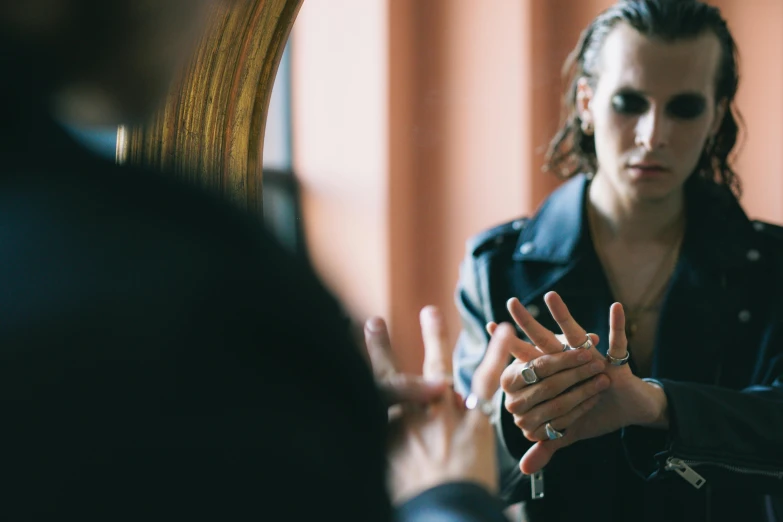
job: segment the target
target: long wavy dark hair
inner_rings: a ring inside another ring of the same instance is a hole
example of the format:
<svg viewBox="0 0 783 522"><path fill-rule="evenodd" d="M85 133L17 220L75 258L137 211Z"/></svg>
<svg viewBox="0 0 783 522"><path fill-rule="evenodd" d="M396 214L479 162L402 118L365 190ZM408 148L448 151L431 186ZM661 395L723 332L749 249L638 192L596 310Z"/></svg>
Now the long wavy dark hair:
<svg viewBox="0 0 783 522"><path fill-rule="evenodd" d="M568 87L563 99L563 124L550 143L544 169L563 178L569 178L579 173L596 173L597 165L594 137L583 133L577 107L577 84L583 76L593 88L598 80L597 64L602 46L607 36L618 23L626 23L645 36L670 41L694 38L710 30L718 37L721 47L721 59L716 80L716 101L726 101L727 109L716 135L706 143L691 179L696 178L725 186L739 197L741 190L739 179L730 164L730 156L736 145L742 119L734 103L739 81L738 67L739 57L735 42L719 9L696 0L621 0L599 15L582 34L577 45L564 64L563 76Z"/></svg>

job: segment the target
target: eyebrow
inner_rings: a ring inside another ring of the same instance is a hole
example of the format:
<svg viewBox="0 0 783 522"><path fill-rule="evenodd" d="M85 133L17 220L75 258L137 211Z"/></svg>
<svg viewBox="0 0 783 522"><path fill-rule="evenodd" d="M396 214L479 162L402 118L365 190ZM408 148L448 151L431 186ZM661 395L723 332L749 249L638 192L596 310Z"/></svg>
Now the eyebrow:
<svg viewBox="0 0 783 522"><path fill-rule="evenodd" d="M696 98L706 100L707 98L704 94L696 91L683 91L685 92L678 93L670 97L670 100L675 100L675 99L688 97L692 98ZM621 87L616 90L615 94L631 94L636 95L647 98L648 94L643 91L630 87Z"/></svg>

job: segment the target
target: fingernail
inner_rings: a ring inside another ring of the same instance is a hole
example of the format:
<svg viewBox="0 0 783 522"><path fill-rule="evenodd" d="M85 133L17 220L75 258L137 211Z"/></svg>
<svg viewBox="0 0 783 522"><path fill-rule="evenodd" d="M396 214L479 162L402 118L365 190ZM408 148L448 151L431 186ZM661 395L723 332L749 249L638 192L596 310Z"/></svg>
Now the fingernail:
<svg viewBox="0 0 783 522"><path fill-rule="evenodd" d="M586 362L592 358L591 354L586 350L579 350L579 355L577 356L578 360L582 362Z"/></svg>
<svg viewBox="0 0 783 522"><path fill-rule="evenodd" d="M603 369L603 364L597 361L591 364L589 368L591 371L596 373L602 371Z"/></svg>
<svg viewBox="0 0 783 522"><path fill-rule="evenodd" d="M370 331L375 333L381 331L383 326L383 321L380 317L375 317L368 320L365 324L366 328Z"/></svg>
<svg viewBox="0 0 783 522"><path fill-rule="evenodd" d="M439 310L436 306L428 305L421 310L420 315L420 320L428 325L433 323L439 319Z"/></svg>
<svg viewBox="0 0 783 522"><path fill-rule="evenodd" d="M608 381L609 380L604 377L597 379L595 386L597 390L601 391L608 387Z"/></svg>

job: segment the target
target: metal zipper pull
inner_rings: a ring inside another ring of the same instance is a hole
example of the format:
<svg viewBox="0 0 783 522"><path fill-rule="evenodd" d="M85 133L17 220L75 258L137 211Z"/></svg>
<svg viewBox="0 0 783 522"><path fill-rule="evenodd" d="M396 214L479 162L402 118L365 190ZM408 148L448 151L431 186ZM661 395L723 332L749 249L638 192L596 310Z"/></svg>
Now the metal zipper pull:
<svg viewBox="0 0 783 522"><path fill-rule="evenodd" d="M671 457L667 459L665 469L668 471L674 471L682 477L697 489L699 489L706 483L706 479L700 475L689 466L681 459Z"/></svg>
<svg viewBox="0 0 783 522"><path fill-rule="evenodd" d="M531 475L531 499L539 499L544 497L544 481L543 470L539 470L539 471Z"/></svg>

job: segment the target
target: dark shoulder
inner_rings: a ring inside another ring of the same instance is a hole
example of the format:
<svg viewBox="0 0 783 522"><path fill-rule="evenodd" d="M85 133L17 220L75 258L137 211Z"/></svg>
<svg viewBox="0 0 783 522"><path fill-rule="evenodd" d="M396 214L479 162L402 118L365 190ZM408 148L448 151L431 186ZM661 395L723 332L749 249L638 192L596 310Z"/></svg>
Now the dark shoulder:
<svg viewBox="0 0 783 522"><path fill-rule="evenodd" d="M753 255L757 258L759 257L767 259L771 268L778 274L779 278L783 281L783 228L782 226L754 219L751 223L755 240L752 242L757 245L758 253ZM750 257L751 252L747 253Z"/></svg>
<svg viewBox="0 0 783 522"><path fill-rule="evenodd" d="M771 242L776 243L783 247L783 226L778 225L758 220L753 220L752 223L753 229L764 238L768 238Z"/></svg>
<svg viewBox="0 0 783 522"><path fill-rule="evenodd" d="M481 232L470 238L467 242L467 254L473 257L477 257L488 252L494 252L507 249L513 249L520 234L530 219L526 217L522 217L496 226Z"/></svg>

